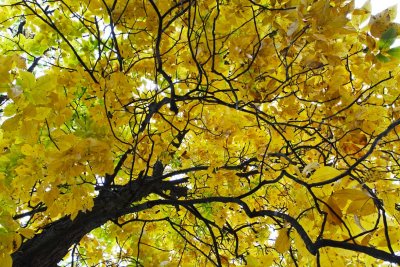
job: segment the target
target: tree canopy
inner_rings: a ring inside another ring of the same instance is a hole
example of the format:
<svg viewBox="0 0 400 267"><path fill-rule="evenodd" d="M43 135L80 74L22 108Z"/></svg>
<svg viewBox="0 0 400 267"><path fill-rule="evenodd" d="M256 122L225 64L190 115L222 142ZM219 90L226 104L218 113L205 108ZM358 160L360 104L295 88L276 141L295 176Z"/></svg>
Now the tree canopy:
<svg viewBox="0 0 400 267"><path fill-rule="evenodd" d="M369 2L359 9L350 0L172 0L168 1L148 0L5 0L0 2L0 100L1 104L0 157L0 261L2 266L237 266L368 266L374 264L400 263L400 66L400 48L393 45L400 32L400 25L393 22L397 7L391 7L372 17Z"/></svg>

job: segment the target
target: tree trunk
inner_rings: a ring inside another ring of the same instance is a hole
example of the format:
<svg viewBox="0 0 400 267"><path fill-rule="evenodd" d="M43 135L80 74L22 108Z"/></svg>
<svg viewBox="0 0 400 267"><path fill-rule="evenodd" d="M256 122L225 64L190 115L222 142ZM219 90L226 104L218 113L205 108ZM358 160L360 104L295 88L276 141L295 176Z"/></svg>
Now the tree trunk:
<svg viewBox="0 0 400 267"><path fill-rule="evenodd" d="M60 260L67 254L69 248L75 243L79 242L85 234L107 222L110 218L110 214L105 208L98 204L92 210L85 213L80 212L72 222L68 215L58 220L47 227L39 234L22 244L22 245L13 255L13 267L55 267ZM97 203L104 202L102 201L97 201Z"/></svg>
<svg viewBox="0 0 400 267"><path fill-rule="evenodd" d="M99 196L95 198L92 210L84 213L80 212L72 222L68 216L63 217L53 223L49 224L44 230L22 244L20 248L12 254L13 262L13 267L55 267L68 252L68 249L74 244L79 242L84 235L106 223L109 219L117 218L121 215L120 211L125 208L131 203L135 202L150 194L153 187L152 185L141 181L135 181L122 187L116 193L106 189L101 190Z"/></svg>

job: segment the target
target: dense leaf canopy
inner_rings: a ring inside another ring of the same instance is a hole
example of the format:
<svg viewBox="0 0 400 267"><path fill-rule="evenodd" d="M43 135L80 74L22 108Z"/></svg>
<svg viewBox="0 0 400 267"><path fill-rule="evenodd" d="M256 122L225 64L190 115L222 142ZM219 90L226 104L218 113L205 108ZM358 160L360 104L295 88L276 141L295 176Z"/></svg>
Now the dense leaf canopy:
<svg viewBox="0 0 400 267"><path fill-rule="evenodd" d="M394 22L396 6L371 17L369 2L357 10L350 0L147 0L0 0L0 98L1 102L0 161L0 266L203 266L369 266L386 262L400 263L400 156L400 47L392 46L400 32L400 26Z"/></svg>

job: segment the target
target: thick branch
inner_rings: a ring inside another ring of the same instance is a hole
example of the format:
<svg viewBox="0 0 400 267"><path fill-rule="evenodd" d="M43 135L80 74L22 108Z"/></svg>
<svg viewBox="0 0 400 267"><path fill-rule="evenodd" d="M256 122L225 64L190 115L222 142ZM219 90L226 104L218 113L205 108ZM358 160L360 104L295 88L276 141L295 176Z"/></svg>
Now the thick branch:
<svg viewBox="0 0 400 267"><path fill-rule="evenodd" d="M12 256L13 260L13 267L54 267L68 253L68 249L74 244L80 241L82 237L94 229L99 227L104 224L109 220L117 218L121 215L120 211L130 203L138 201L149 194L155 189L151 183L147 183L139 179L121 188L116 192L107 189L101 190L99 195L94 202L94 206L91 211L87 211L86 213L80 212L76 218L72 222L69 216L65 216L44 228L43 231L24 243ZM147 208L147 205L136 206L136 212Z"/></svg>

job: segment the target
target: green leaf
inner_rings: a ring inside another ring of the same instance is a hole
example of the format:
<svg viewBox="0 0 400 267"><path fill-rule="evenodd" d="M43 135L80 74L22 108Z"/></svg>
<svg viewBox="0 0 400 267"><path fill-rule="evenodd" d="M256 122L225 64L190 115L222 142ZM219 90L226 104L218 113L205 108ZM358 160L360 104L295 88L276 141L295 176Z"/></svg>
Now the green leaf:
<svg viewBox="0 0 400 267"><path fill-rule="evenodd" d="M376 54L376 58L380 61L386 63L390 61L390 58L389 58L385 56L380 53L377 55Z"/></svg>
<svg viewBox="0 0 400 267"><path fill-rule="evenodd" d="M31 73L26 71L20 71L19 75L20 77L19 83L22 87L24 89L30 89L34 88L35 84L36 84L36 80L35 76Z"/></svg>
<svg viewBox="0 0 400 267"><path fill-rule="evenodd" d="M387 53L388 54L392 57L397 58L395 59L400 59L400 46L396 47L395 47L388 50Z"/></svg>
<svg viewBox="0 0 400 267"><path fill-rule="evenodd" d="M394 42L396 39L397 35L397 31L392 27L388 29L382 34L382 36L378 42L378 46L380 50L384 50L390 48L390 47Z"/></svg>

